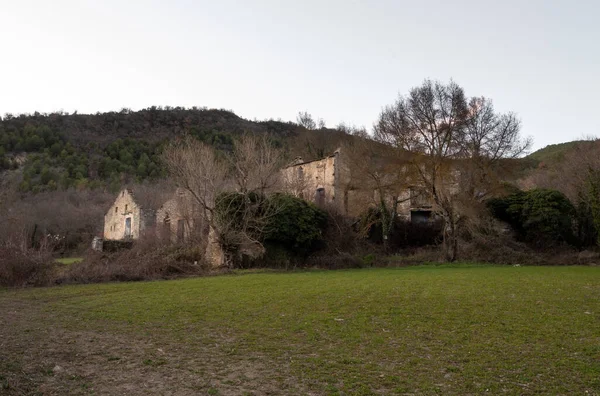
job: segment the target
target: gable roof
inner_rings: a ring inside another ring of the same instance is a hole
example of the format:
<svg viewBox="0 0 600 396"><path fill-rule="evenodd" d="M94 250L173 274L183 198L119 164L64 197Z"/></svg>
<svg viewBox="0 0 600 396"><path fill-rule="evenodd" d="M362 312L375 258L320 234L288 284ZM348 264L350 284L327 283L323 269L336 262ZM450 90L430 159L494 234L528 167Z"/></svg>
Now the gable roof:
<svg viewBox="0 0 600 396"><path fill-rule="evenodd" d="M111 207L115 205L118 200L120 199L124 192L126 192L130 195L132 199L141 209L155 211L159 209L167 199L168 199L173 195L172 191L164 191L153 185L134 185L121 189L112 204Z"/></svg>

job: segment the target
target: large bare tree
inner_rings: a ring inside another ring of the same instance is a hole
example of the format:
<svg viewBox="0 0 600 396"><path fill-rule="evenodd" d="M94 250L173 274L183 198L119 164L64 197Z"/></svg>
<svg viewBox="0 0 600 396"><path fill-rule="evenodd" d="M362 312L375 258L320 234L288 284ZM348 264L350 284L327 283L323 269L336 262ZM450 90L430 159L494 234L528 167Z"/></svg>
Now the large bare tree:
<svg viewBox="0 0 600 396"><path fill-rule="evenodd" d="M529 141L520 140L520 123L513 114L496 115L490 102L483 98L478 98L468 101L462 88L452 81L446 84L437 81L425 80L421 86L412 89L407 96L400 96L396 102L383 109L374 127L376 140L396 147L402 156L412 152L410 161L421 185L434 202L437 213L444 219L444 245L446 257L449 261L456 260L458 253L459 225L472 201L485 198L490 189L487 183L494 178L497 163L502 159L518 156L529 146Z"/></svg>

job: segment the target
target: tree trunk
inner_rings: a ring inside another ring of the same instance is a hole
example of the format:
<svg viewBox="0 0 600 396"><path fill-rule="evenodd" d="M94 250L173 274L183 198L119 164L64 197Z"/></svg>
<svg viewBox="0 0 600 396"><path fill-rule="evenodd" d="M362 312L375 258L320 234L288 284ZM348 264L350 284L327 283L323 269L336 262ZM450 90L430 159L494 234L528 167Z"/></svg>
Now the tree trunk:
<svg viewBox="0 0 600 396"><path fill-rule="evenodd" d="M446 261L451 262L457 261L458 253L458 244L457 225L451 215L444 215L444 221L443 244Z"/></svg>

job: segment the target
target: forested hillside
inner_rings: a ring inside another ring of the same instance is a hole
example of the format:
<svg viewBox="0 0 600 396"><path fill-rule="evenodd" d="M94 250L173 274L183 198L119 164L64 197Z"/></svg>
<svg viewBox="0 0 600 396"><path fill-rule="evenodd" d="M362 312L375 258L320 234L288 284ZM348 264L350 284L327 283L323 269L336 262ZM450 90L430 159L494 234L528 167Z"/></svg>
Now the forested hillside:
<svg viewBox="0 0 600 396"><path fill-rule="evenodd" d="M535 160L539 162L548 163L559 162L563 160L566 154L575 149L578 145L583 144L590 144L586 141L581 140L579 141L574 141L556 144L549 145L530 154L527 158Z"/></svg>
<svg viewBox="0 0 600 396"><path fill-rule="evenodd" d="M135 181L139 182L164 176L165 171L160 162L160 154L165 144L186 135L191 135L221 150L230 150L235 137L246 133L269 134L274 145L285 148L290 155L301 155L307 158L316 158L334 149L346 135L343 131L323 128L310 131L292 122L268 121L250 121L239 117L230 111L201 108L173 108L152 107L138 111L124 109L119 112L113 112L92 114L62 113L42 114L38 113L16 116L6 115L0 119L0 170L19 170L19 189L23 192L41 192L72 187L83 188L109 187L115 189L125 182Z"/></svg>

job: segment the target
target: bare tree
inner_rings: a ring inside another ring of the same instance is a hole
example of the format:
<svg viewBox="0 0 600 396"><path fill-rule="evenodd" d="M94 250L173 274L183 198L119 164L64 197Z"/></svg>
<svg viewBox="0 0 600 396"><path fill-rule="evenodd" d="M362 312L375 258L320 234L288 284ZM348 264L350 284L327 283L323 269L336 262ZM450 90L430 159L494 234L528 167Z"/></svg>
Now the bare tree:
<svg viewBox="0 0 600 396"><path fill-rule="evenodd" d="M318 121L318 129L325 129L326 127L326 123L324 119L323 118L319 118Z"/></svg>
<svg viewBox="0 0 600 396"><path fill-rule="evenodd" d="M466 194L468 198L480 201L487 198L495 193L499 187L501 178L506 176L510 162L506 161L520 157L531 147L532 139L528 138L523 139L520 134L521 122L514 113L500 114L495 112L492 101L483 97L475 97L470 100L468 107L468 121L458 143L462 146L460 169L462 174L461 181L461 193Z"/></svg>
<svg viewBox="0 0 600 396"><path fill-rule="evenodd" d="M215 206L215 201L217 196L231 188L231 184L228 178L227 162L217 156L213 148L189 137L180 142L174 143L163 152L163 160L166 165L173 180L179 187L189 192L200 207L203 215L206 219L212 218Z"/></svg>
<svg viewBox="0 0 600 396"><path fill-rule="evenodd" d="M348 178L344 184L344 204L348 213L349 206L365 208L374 207L378 208L379 221L381 225L384 247L387 248L393 229L394 222L399 213L399 207L410 202L410 187L415 183L411 168L407 159L397 155L395 151L387 146L382 146L366 138L358 137L345 143L341 152L353 160L346 161ZM351 194L358 202L349 203L348 198ZM368 232L372 223L367 222L364 232Z"/></svg>
<svg viewBox="0 0 600 396"><path fill-rule="evenodd" d="M306 111L302 112L299 112L297 116L297 122L299 125L304 127L309 130L315 130L317 126L317 124L314 120L311 114Z"/></svg>
<svg viewBox="0 0 600 396"><path fill-rule="evenodd" d="M273 146L270 140L266 136L258 137L254 135L245 135L234 143L234 148L232 154L228 157L231 166L233 178L236 184L237 190L242 193L254 192L262 194L275 190L280 184L280 170L284 163L284 159L283 152Z"/></svg>
<svg viewBox="0 0 600 396"><path fill-rule="evenodd" d="M210 226L210 234L223 249L225 256L225 264L229 266L239 266L244 256L255 258L264 253L262 238L268 231L269 219L278 211L265 196L278 186L279 167L282 159L282 153L273 147L267 140L247 135L235 143L233 153L226 156L220 156L210 147L196 140L189 138L166 149L164 155L164 160L175 182L190 194L201 209L204 222Z"/></svg>
<svg viewBox="0 0 600 396"><path fill-rule="evenodd" d="M473 99L468 103L462 88L452 81L447 84L426 80L421 86L412 89L407 97L400 96L394 104L384 108L374 128L376 139L398 148L403 156L408 152L412 153L410 161L418 176L419 182L434 202L438 214L444 219L444 245L446 257L449 261L456 260L458 253L459 225L473 199L483 199L490 187L485 185L492 178L497 170L494 166L502 159L517 156L529 147L530 140L522 141L519 136L520 123L513 114L496 115L490 102L482 98Z"/></svg>

